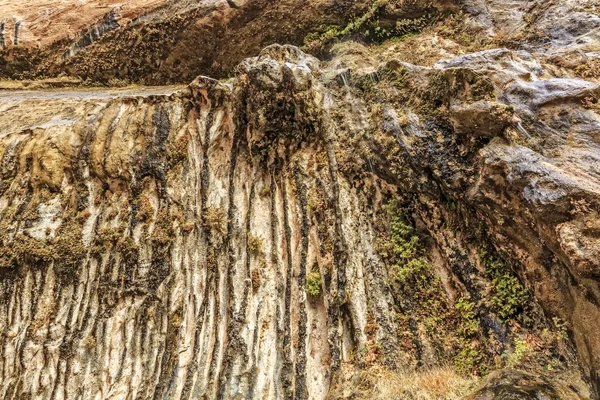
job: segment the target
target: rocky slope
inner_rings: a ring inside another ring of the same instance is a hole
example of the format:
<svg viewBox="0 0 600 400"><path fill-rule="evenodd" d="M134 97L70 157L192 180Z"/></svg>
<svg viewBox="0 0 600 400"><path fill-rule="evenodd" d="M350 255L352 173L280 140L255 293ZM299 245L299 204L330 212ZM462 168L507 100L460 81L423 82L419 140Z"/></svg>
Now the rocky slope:
<svg viewBox="0 0 600 400"><path fill-rule="evenodd" d="M599 285L600 125L597 5L580 1L514 4L505 0L439 5L466 11L418 28L421 33L367 45L341 39L368 37L369 24L355 21L352 29L325 29L309 37L306 47L331 57L325 63L292 46L273 45L238 64L228 82L201 77L184 87L24 92L0 92L0 393L3 398L189 399L194 398L420 398L417 390L430 388L429 398L597 398L600 387ZM387 19L403 21L411 2L386 2L367 9L365 22L377 16L380 30L403 33L406 22L389 29ZM464 380L456 390L443 386L434 371L451 368L451 378L489 375L477 387ZM479 40L476 50L464 42L466 37ZM419 389L406 384L419 379Z"/></svg>
<svg viewBox="0 0 600 400"><path fill-rule="evenodd" d="M83 2L72 0L45 0L37 1L23 0L25 1L13 2L3 1L0 5L4 26L3 47L8 48L16 46L29 47L29 48L37 46L43 47L51 45L56 42L74 38L83 31L90 30L108 14L112 13L119 16L121 26L137 18L145 12L154 9L165 2L162 0L142 1L95 0Z"/></svg>
<svg viewBox="0 0 600 400"><path fill-rule="evenodd" d="M50 0L34 7L27 2L8 2L0 5L0 62L4 67L0 72L0 78L28 79L66 75L79 77L90 82L108 84L127 82L153 84L188 83L201 73L217 77L226 76L243 58L257 54L265 46L276 42L300 44L305 34L323 24L342 23L355 13L360 13L368 5L369 1L287 0L275 2L260 0L205 0L201 1L179 0L128 1L98 0L83 2L72 0Z"/></svg>

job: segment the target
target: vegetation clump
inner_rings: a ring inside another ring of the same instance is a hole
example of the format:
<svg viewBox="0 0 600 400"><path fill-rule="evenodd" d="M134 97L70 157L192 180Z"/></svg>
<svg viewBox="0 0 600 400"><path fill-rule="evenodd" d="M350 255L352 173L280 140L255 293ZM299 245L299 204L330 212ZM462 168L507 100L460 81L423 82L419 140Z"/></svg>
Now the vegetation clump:
<svg viewBox="0 0 600 400"><path fill-rule="evenodd" d="M165 208L161 208L158 212L154 228L150 237L153 247L153 258L160 260L164 260L168 255L170 247L174 234L173 224L172 219L169 215L169 211Z"/></svg>
<svg viewBox="0 0 600 400"><path fill-rule="evenodd" d="M522 361L526 357L530 356L533 350L531 346L526 340L522 339L517 339L514 343L514 347L512 352L505 353L506 362L509 367L514 368L518 366Z"/></svg>
<svg viewBox="0 0 600 400"><path fill-rule="evenodd" d="M382 41L388 39L401 37L419 32L426 27L438 21L443 14L430 3L425 3L423 7L423 15L413 18L396 19L395 24L383 24L380 19L386 12L388 8L404 8L407 2L390 0L375 0L364 13L344 26L334 25L320 27L317 31L309 33L304 40L304 50L318 55L325 53L327 49L334 41L351 36L358 36L367 41Z"/></svg>
<svg viewBox="0 0 600 400"><path fill-rule="evenodd" d="M260 274L259 270L255 269L251 271L251 283L253 291L255 292L259 289L261 282Z"/></svg>
<svg viewBox="0 0 600 400"><path fill-rule="evenodd" d="M220 207L208 207L204 215L203 226L211 231L214 235L223 236L227 233L226 215L224 209Z"/></svg>
<svg viewBox="0 0 600 400"><path fill-rule="evenodd" d="M505 321L520 317L525 309L529 299L529 291L512 271L498 256L493 253L486 247L481 247L479 256L486 269L486 274L491 280L494 293L489 302L492 307L497 311L499 316Z"/></svg>
<svg viewBox="0 0 600 400"><path fill-rule="evenodd" d="M188 134L184 134L171 143L168 144L167 149L168 164L171 169L186 160L188 156L188 150L190 138Z"/></svg>
<svg viewBox="0 0 600 400"><path fill-rule="evenodd" d="M137 264L139 257L139 246L135 243L134 239L129 236L125 236L119 240L117 244L117 248L125 265L129 266L133 266Z"/></svg>
<svg viewBox="0 0 600 400"><path fill-rule="evenodd" d="M480 342L477 338L480 328L475 309L475 304L465 297L461 297L455 301L455 308L459 315L459 323L457 331L460 344L460 350L454 360L456 368L465 373L485 374L486 370L486 366L484 362L484 356Z"/></svg>
<svg viewBox="0 0 600 400"><path fill-rule="evenodd" d="M600 59L590 59L578 66L575 70L576 74L582 78L587 79L600 79Z"/></svg>
<svg viewBox="0 0 600 400"><path fill-rule="evenodd" d="M11 241L5 237L2 241L2 253L0 256L0 267L8 268L15 267L19 261L38 265L51 262L54 258L53 248L51 244L44 241L40 241L20 233Z"/></svg>
<svg viewBox="0 0 600 400"><path fill-rule="evenodd" d="M110 243L114 244L123 236L124 230L124 226L120 225L119 226L107 227L100 229L97 235L97 240L102 243L108 244Z"/></svg>
<svg viewBox="0 0 600 400"><path fill-rule="evenodd" d="M268 196L271 192L271 189L269 185L264 185L260 191L259 194L260 197L264 197Z"/></svg>
<svg viewBox="0 0 600 400"><path fill-rule="evenodd" d="M153 217L155 212L153 207L150 202L149 198L146 196L141 196L138 201L138 205L137 218L142 222L146 222L150 221Z"/></svg>
<svg viewBox="0 0 600 400"><path fill-rule="evenodd" d="M306 279L306 291L309 295L313 296L317 296L321 293L322 281L321 275L318 271L314 271L307 274Z"/></svg>
<svg viewBox="0 0 600 400"><path fill-rule="evenodd" d="M360 379L335 382L330 390L331 398L348 398L382 400L397 399L440 400L440 399L453 400L463 399L471 391L477 382L474 378L460 373L450 366L437 366L425 367L415 370L405 368L390 369L378 364L360 371Z"/></svg>
<svg viewBox="0 0 600 400"><path fill-rule="evenodd" d="M420 253L419 238L415 233L413 227L406 222L403 216L399 211L399 207L397 203L393 202L386 207L390 216L390 235L388 239L380 242L379 249L383 256L392 261L392 269L394 272L394 279L401 284L410 283L425 283L430 279L427 273L429 266L427 260Z"/></svg>
<svg viewBox="0 0 600 400"><path fill-rule="evenodd" d="M86 249L82 240L82 229L80 225L74 221L68 221L60 227L54 246L54 257L56 261L57 270L64 278L69 277L75 277L78 265L82 263L86 253Z"/></svg>
<svg viewBox="0 0 600 400"><path fill-rule="evenodd" d="M82 229L76 220L67 219L57 231L57 235L54 239L44 240L39 240L22 233L18 233L11 241L6 233L0 237L0 268L11 268L15 267L20 263L26 263L35 266L40 266L54 262L56 267L57 273L62 277L72 275L73 277L77 267L85 256L86 251L82 241Z"/></svg>
<svg viewBox="0 0 600 400"><path fill-rule="evenodd" d="M253 254L257 255L258 254L262 254L263 250L263 239L260 237L250 233L248 237L247 243L249 251Z"/></svg>

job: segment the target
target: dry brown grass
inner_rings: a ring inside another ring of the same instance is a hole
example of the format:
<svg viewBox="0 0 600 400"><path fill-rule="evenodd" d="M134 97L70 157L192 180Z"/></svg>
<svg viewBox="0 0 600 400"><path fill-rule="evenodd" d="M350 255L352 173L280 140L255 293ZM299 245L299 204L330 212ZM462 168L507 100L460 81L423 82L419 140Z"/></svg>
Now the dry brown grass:
<svg viewBox="0 0 600 400"><path fill-rule="evenodd" d="M399 370L391 371L379 366L375 366L365 371L346 371L345 375L351 376L333 387L330 392L329 400L350 398L354 399L391 400L450 400L462 398L476 386L477 381L472 377L463 376L450 367L434 367L430 369L417 371L403 371Z"/></svg>

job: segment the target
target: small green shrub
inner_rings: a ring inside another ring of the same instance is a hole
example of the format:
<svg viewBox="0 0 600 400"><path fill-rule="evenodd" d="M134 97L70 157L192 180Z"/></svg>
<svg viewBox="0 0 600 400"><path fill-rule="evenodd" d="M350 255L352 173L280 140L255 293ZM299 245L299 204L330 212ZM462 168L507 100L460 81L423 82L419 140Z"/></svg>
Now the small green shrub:
<svg viewBox="0 0 600 400"><path fill-rule="evenodd" d="M514 368L520 365L524 360L530 356L533 351L532 346L526 341L522 339L517 339L514 343L514 347L512 351L503 353L503 358L505 358L508 366Z"/></svg>
<svg viewBox="0 0 600 400"><path fill-rule="evenodd" d="M364 14L351 21L344 27L337 25L321 26L316 32L312 32L305 36L303 49L306 51L321 54L336 40L353 35L359 35L364 39L370 41L381 41L393 38L399 38L422 31L425 27L439 21L442 14L430 4L427 6L428 11L422 17L401 19L396 22L395 26L385 27L380 25L379 16L386 6L390 4L390 0L374 0Z"/></svg>
<svg viewBox="0 0 600 400"><path fill-rule="evenodd" d="M422 280L426 279L422 274L429 270L429 265L427 261L422 257L411 259L403 265L397 266L396 278L399 282L403 283L408 281L412 277L416 277L421 278L418 280Z"/></svg>
<svg viewBox="0 0 600 400"><path fill-rule="evenodd" d="M456 368L464 373L484 374L486 371L484 360L484 355L480 342L477 338L480 326L475 310L475 304L465 297L461 297L455 301L455 309L459 312L460 320L457 331L460 344L460 351L456 356L454 360Z"/></svg>
<svg viewBox="0 0 600 400"><path fill-rule="evenodd" d="M529 292L521 283L516 276L505 273L501 275L494 277L493 282L496 293L490 300L490 304L496 307L501 318L507 320L514 317L524 308L529 296Z"/></svg>
<svg viewBox="0 0 600 400"><path fill-rule="evenodd" d="M494 254L485 247L482 247L479 253L480 259L486 268L486 274L492 281L494 293L489 302L495 309L500 317L505 321L514 319L520 316L526 307L529 297L529 291L520 281L512 271L498 256Z"/></svg>
<svg viewBox="0 0 600 400"><path fill-rule="evenodd" d="M461 297L455 301L455 307L459 314L461 318L461 322L458 329L458 332L461 337L471 337L479 332L479 323L476 317L475 308L475 304L471 302L467 297Z"/></svg>
<svg viewBox="0 0 600 400"><path fill-rule="evenodd" d="M309 295L313 296L317 296L320 294L322 285L322 279L320 274L318 271L314 271L307 274L306 279L306 291Z"/></svg>
<svg viewBox="0 0 600 400"><path fill-rule="evenodd" d="M557 333L557 338L560 340L566 341L569 339L568 332L568 328L567 323L560 318L558 317L553 317L553 323L555 326L557 330L556 335Z"/></svg>
<svg viewBox="0 0 600 400"><path fill-rule="evenodd" d="M390 237L386 240L380 243L380 251L384 257L392 260L395 279L402 284L411 280L416 281L426 281L428 277L426 273L429 269L429 265L426 259L420 255L419 248L419 240L418 236L414 234L414 228L406 222L396 203L393 202L386 206L387 211L390 215Z"/></svg>
<svg viewBox="0 0 600 400"><path fill-rule="evenodd" d="M484 375L487 369L484 363L484 357L482 352L481 345L478 341L474 341L462 339L461 342L461 349L459 353L455 358L455 365L458 370L467 374Z"/></svg>

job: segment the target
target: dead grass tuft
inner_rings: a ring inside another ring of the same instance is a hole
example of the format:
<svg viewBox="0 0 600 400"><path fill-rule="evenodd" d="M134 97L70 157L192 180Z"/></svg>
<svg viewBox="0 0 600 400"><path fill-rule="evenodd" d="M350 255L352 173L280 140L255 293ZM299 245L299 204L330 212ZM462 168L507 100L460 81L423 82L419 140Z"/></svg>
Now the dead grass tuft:
<svg viewBox="0 0 600 400"><path fill-rule="evenodd" d="M331 389L329 399L345 399L350 398L354 399L391 400L397 399L408 400L439 400L443 399L450 400L462 398L476 386L477 381L472 377L462 375L450 367L434 367L430 369L417 371L404 371L398 370L392 371L380 366L375 366L369 370L351 373L353 382L340 382Z"/></svg>

